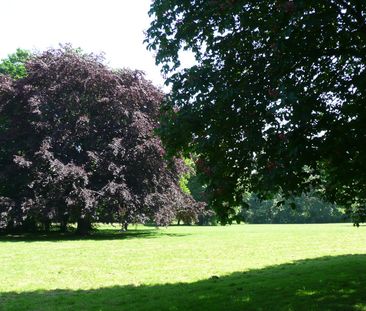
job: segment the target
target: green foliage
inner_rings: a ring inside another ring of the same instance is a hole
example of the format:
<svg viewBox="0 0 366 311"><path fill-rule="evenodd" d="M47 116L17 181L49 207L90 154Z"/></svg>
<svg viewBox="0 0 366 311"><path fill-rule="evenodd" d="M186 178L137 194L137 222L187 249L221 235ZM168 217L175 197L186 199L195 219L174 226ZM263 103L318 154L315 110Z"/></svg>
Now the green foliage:
<svg viewBox="0 0 366 311"><path fill-rule="evenodd" d="M185 193L191 194L193 198L197 201L202 202L206 202L206 197L205 199L204 191L206 187L202 180L202 175L198 174L195 162L196 161L195 157L190 157L184 158L184 162L188 170L182 176L180 180L180 185L182 189Z"/></svg>
<svg viewBox="0 0 366 311"><path fill-rule="evenodd" d="M30 59L31 55L29 51L22 49L17 49L15 53L8 55L8 57L0 61L0 74L5 74L10 76L14 79L19 79L24 77L27 75L25 66L25 62Z"/></svg>
<svg viewBox="0 0 366 311"><path fill-rule="evenodd" d="M196 224L201 225L215 225L219 222L215 214L215 213L209 205L207 205L207 199L205 193L206 186L202 178L202 174L198 173L195 162L196 162L196 157L192 155L184 160L186 166L189 170L180 178L180 186L183 191L184 192L192 196L196 202L200 202L205 208L205 212L200 214L197 219Z"/></svg>
<svg viewBox="0 0 366 311"><path fill-rule="evenodd" d="M365 264L366 256L366 227L362 226L356 230L349 224L324 225L242 225L207 227L188 226L159 229L140 227L125 233L105 227L89 236L84 238L67 235L15 236L0 236L0 293L0 309L10 311L40 310L44 311L63 310L143 310L207 310L224 311L250 310L343 311L348 310L363 311L366 306L365 288L366 284Z"/></svg>
<svg viewBox="0 0 366 311"><path fill-rule="evenodd" d="M356 226L359 226L361 222L366 222L366 206L363 204L361 204L353 203L350 208L347 209L347 211L350 216L350 217Z"/></svg>
<svg viewBox="0 0 366 311"><path fill-rule="evenodd" d="M242 209L240 215L241 219L248 223L326 223L343 222L346 218L345 214L336 205L324 201L316 195L310 193L308 194L304 194L291 200L286 202L281 196L277 196L275 199L262 201L255 195L249 195L246 201L248 206Z"/></svg>
<svg viewBox="0 0 366 311"><path fill-rule="evenodd" d="M189 212L185 211L178 213L177 218L179 225L181 220L186 224L190 224L194 223L202 225L216 224L216 220L214 216L214 212L210 209L206 202L203 190L205 187L200 180L199 175L197 175L196 166L194 161L194 157L188 157L184 159L186 171L180 176L179 185L184 194L191 196L195 200L197 205L201 210L197 215L197 217L192 217Z"/></svg>
<svg viewBox="0 0 366 311"><path fill-rule="evenodd" d="M190 195L191 193L190 189L188 185L192 175L195 175L194 163L190 158L186 158L185 157L184 162L187 168L186 172L183 173L179 180L179 185L182 191L186 194Z"/></svg>
<svg viewBox="0 0 366 311"><path fill-rule="evenodd" d="M188 177L185 173L180 179L179 181L179 185L182 191L186 194L191 194L190 189L188 187L188 181L189 175Z"/></svg>
<svg viewBox="0 0 366 311"><path fill-rule="evenodd" d="M190 192L193 197L196 201L202 201L206 202L205 191L206 186L202 183L201 176L196 173L197 174L192 175L188 181L188 183L187 185L190 190Z"/></svg>
<svg viewBox="0 0 366 311"><path fill-rule="evenodd" d="M239 206L242 193L246 191L257 193L266 198L281 192L288 197L322 187L326 198L348 208L354 203L365 206L366 200L366 146L365 142L366 98L366 1L269 0L259 1L154 0L151 6L150 13L152 21L146 37L148 48L155 51L157 64L162 65L162 70L173 89L166 100L165 115L161 123L160 134L169 154L193 153L201 156L197 171L205 176L207 200L215 207L219 215L224 221L228 219L231 206ZM180 67L180 53L183 49L190 51L195 55L196 64L185 69Z"/></svg>

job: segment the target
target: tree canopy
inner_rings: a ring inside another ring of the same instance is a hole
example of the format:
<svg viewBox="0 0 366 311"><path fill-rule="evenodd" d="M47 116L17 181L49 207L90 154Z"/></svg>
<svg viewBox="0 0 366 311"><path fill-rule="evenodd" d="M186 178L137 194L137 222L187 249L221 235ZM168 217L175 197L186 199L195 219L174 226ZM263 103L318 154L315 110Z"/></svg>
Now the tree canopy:
<svg viewBox="0 0 366 311"><path fill-rule="evenodd" d="M208 198L224 220L232 207L240 203L244 190L267 196L280 192L290 196L318 188L330 200L349 206L364 206L366 199L366 104L366 1L329 0L325 1L305 0L280 0L246 1L234 0L216 1L192 0L188 1L168 0L154 0L150 12L152 22L146 36L147 47L156 52L156 62L161 65L172 90L166 101L165 114L161 125L160 134L169 154L193 153L201 156L196 166L206 177ZM195 57L196 63L187 69L180 66L181 50L189 50Z"/></svg>
<svg viewBox="0 0 366 311"><path fill-rule="evenodd" d="M31 53L26 50L22 49L17 49L15 53L8 55L8 57L0 61L0 74L5 74L9 75L14 79L18 79L23 77L26 75L25 62L30 58L31 54Z"/></svg>
<svg viewBox="0 0 366 311"><path fill-rule="evenodd" d="M178 213L182 214L186 211L189 216L194 218L202 205L196 204L190 196L183 193L179 187L179 177L185 169L183 162L177 158L169 161L164 159L165 152L160 140L153 132L158 123L160 105L164 94L147 81L140 71L122 70L114 71L103 65L99 56L83 54L68 47L52 49L33 57L25 63L27 76L15 80L10 75L0 75L0 112L5 121L0 124L0 228L8 230L36 226L41 223L46 227L52 222L60 223L63 230L69 222L78 222L79 230L86 232L92 222L118 222L126 224L133 222L151 220L160 225L168 225Z"/></svg>

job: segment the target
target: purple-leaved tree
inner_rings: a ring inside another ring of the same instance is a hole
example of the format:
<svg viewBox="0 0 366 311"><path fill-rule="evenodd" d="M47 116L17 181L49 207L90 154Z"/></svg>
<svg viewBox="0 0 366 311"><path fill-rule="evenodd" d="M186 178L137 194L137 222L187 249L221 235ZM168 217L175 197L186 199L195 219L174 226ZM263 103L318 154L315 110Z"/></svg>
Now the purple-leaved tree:
<svg viewBox="0 0 366 311"><path fill-rule="evenodd" d="M27 76L16 81L5 75L0 75L0 228L7 230L20 229L24 230L35 229L42 225L47 230L51 223L60 223L62 231L66 230L68 222L78 222L78 232L82 234L89 231L93 222L119 222L126 228L129 223L151 220L158 225L167 225L179 214L187 212L187 216L194 219L203 209L202 204L197 203L179 188L179 177L186 167L180 159L166 160L160 139L154 135L154 130L158 125L162 92L145 79L141 71L121 70L114 71L102 64L99 56L83 54L68 47L52 49L32 57L26 64Z"/></svg>

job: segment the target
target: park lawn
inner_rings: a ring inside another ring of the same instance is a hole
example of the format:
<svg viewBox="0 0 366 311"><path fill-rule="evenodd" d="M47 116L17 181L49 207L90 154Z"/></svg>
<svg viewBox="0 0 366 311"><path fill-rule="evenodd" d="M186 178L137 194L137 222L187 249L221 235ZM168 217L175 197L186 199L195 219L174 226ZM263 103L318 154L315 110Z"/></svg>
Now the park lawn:
<svg viewBox="0 0 366 311"><path fill-rule="evenodd" d="M366 310L366 226L356 228L349 224L319 224L313 225L236 225L221 227L174 226L160 229L152 227L133 227L126 233L121 233L116 229L104 226L91 236L83 238L53 234L46 236L0 236L0 310L173 310L354 310L359 311Z"/></svg>

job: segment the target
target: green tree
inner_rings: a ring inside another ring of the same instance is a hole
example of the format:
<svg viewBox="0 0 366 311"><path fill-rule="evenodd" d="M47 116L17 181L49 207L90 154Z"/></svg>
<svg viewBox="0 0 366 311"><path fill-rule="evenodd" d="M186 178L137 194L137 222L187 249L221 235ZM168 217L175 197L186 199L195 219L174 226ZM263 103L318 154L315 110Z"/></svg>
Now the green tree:
<svg viewBox="0 0 366 311"><path fill-rule="evenodd" d="M17 49L15 53L8 55L8 57L0 61L0 74L5 74L9 75L14 79L18 79L22 78L26 76L26 72L25 63L31 56L30 52L26 50L22 49Z"/></svg>
<svg viewBox="0 0 366 311"><path fill-rule="evenodd" d="M257 193L266 198L280 192L289 197L320 186L327 198L347 206L356 203L364 207L366 200L366 104L366 1L328 0L324 1L308 0L274 0L252 1L229 0L217 1L192 0L188 1L168 0L156 0L151 4L150 15L153 20L147 32L146 39L148 49L156 51L156 62L161 65L172 90L166 101L164 118L161 123L160 135L170 155L191 152L202 156L197 167L206 177L207 197L224 221L230 213L230 208L241 204L242 193L246 191ZM184 50L192 51L197 63L187 69L180 66L180 53Z"/></svg>
<svg viewBox="0 0 366 311"><path fill-rule="evenodd" d="M290 201L286 201L279 195L271 200L260 200L255 194L247 195L246 200L247 204L246 208L243 208L238 215L243 220L248 223L332 223L345 221L346 218L341 209L334 204L329 203L322 200L314 193L308 193L294 198Z"/></svg>

